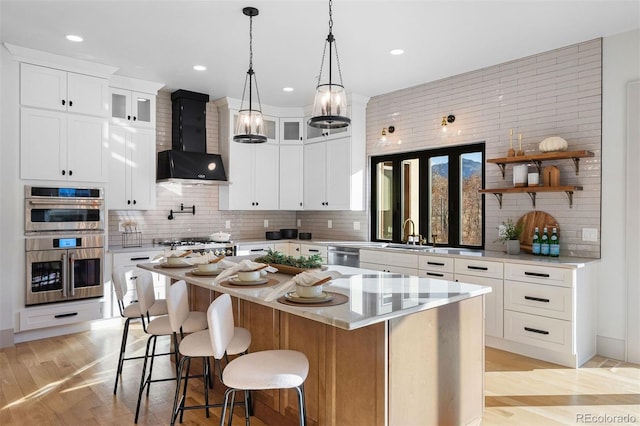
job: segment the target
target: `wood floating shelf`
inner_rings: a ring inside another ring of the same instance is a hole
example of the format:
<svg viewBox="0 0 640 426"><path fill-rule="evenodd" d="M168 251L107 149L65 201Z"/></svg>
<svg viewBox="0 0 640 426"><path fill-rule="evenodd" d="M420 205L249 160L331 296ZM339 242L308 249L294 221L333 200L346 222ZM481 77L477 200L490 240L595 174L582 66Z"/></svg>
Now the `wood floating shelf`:
<svg viewBox="0 0 640 426"><path fill-rule="evenodd" d="M534 186L532 187L515 187L509 188L487 189L482 189L477 192L482 193L490 193L495 195L498 200L501 210L502 206L502 202L503 194L524 193L528 194L531 198L533 207L536 208L536 194L542 192L565 192L569 200L569 207L572 208L573 200L573 193L576 191L580 191L584 188L581 186Z"/></svg>
<svg viewBox="0 0 640 426"><path fill-rule="evenodd" d="M579 175L579 163L581 158L593 157L594 153L592 151L583 150L579 151L566 151L542 153L538 154L512 157L505 157L501 158L487 159L487 163L492 163L497 164L501 171L504 180L505 174L505 164L512 164L533 163L537 168L539 173L541 173L541 164L543 161L547 161L569 159L573 160L576 175Z"/></svg>

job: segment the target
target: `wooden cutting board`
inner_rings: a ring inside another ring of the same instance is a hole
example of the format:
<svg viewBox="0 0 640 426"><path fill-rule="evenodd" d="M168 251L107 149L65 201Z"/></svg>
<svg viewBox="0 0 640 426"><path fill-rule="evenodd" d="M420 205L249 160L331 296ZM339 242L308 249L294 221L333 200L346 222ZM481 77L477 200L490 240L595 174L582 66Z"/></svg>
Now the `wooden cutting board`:
<svg viewBox="0 0 640 426"><path fill-rule="evenodd" d="M560 228L555 218L546 212L540 211L531 211L523 215L517 222L517 226L522 225L523 229L520 238L520 244L521 250L530 253L532 248L531 245L535 227L539 228L540 235L542 236L543 228L547 226L549 235L551 235L552 229L553 227L557 228L558 235L560 235Z"/></svg>

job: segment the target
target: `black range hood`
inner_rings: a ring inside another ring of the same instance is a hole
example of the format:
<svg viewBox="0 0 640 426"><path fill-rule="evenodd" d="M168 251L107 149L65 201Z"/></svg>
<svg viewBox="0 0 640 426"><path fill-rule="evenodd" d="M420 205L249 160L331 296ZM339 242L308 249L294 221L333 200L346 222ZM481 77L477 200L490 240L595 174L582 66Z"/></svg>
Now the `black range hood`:
<svg viewBox="0 0 640 426"><path fill-rule="evenodd" d="M158 153L157 162L157 182L165 182L169 181L193 183L218 183L227 179L221 156L217 154L210 154L206 152L206 105L209 100L209 95L183 90L179 90L172 93L172 149Z"/></svg>

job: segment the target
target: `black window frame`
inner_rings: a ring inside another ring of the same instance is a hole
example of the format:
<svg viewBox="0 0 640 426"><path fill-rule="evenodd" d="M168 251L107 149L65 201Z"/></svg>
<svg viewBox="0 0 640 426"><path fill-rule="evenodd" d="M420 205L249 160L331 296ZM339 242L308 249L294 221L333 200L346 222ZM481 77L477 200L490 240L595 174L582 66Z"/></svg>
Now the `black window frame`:
<svg viewBox="0 0 640 426"><path fill-rule="evenodd" d="M459 213L461 203L460 194L460 166L458 160L462 154L481 152L483 160L481 165L482 169L481 178L481 187L485 188L485 141L470 144L442 147L417 151L378 155L370 157L371 182L370 213L370 233L372 241L398 243L402 243L401 191L401 165L404 160L413 159L419 159L419 195L420 214L419 227L416 231L430 242L431 238L427 237L429 226L429 213L431 209L429 202L430 189L428 184L429 178L428 160L432 157L448 156L449 178L449 203L447 207L449 212L449 231L447 247L475 249L484 249L486 236L485 229L486 217L485 196L481 193L482 203L482 229L480 246L460 244L460 215L452 213ZM392 190L394 195L393 199L392 240L385 240L377 238L377 190L376 186L377 178L377 165L381 162L391 162L393 166L393 172Z"/></svg>

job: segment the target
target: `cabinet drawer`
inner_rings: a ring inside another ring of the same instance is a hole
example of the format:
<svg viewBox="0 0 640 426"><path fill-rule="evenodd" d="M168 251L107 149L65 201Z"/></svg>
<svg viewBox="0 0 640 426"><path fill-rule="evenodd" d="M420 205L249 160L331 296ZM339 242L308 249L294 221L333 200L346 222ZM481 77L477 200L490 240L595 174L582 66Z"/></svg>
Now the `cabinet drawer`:
<svg viewBox="0 0 640 426"><path fill-rule="evenodd" d="M528 314L524 313L505 310L504 317L504 335L505 339L523 343L542 348L565 353L573 354L572 331L571 322Z"/></svg>
<svg viewBox="0 0 640 426"><path fill-rule="evenodd" d="M455 259L455 274L463 274L496 278L503 278L503 263L490 261L470 259Z"/></svg>
<svg viewBox="0 0 640 426"><path fill-rule="evenodd" d="M112 254L113 263L112 267L125 266L134 266L140 263L148 263L153 261L154 257L163 253L163 251L155 251L151 252L138 252L116 253Z"/></svg>
<svg viewBox="0 0 640 426"><path fill-rule="evenodd" d="M529 282L533 283L571 287L574 280L575 269L557 268L545 266L527 265L519 264L505 263L505 279L519 281Z"/></svg>
<svg viewBox="0 0 640 426"><path fill-rule="evenodd" d="M78 303L73 303L69 302L52 306L29 308L23 310L19 312L20 327L20 331L23 331L64 325L103 318L103 303L102 298L98 300Z"/></svg>
<svg viewBox="0 0 640 426"><path fill-rule="evenodd" d="M509 281L505 281L504 290L504 305L505 309L556 318L566 320L572 320L572 289L563 287Z"/></svg>
<svg viewBox="0 0 640 426"><path fill-rule="evenodd" d="M418 268L422 270L429 271L445 272L454 273L454 259L449 257L433 256L427 255L423 255L418 257Z"/></svg>
<svg viewBox="0 0 640 426"><path fill-rule="evenodd" d="M389 265L376 263L360 262L360 268L393 273L403 274L417 276L419 271L415 268L411 268L393 265Z"/></svg>
<svg viewBox="0 0 640 426"><path fill-rule="evenodd" d="M321 256L326 259L327 257L327 246L306 244L300 243L300 251L301 255L306 256L317 254Z"/></svg>
<svg viewBox="0 0 640 426"><path fill-rule="evenodd" d="M367 263L375 263L385 265L392 265L400 267L411 268L417 271L418 267L418 255L416 254L391 253L388 251L360 250L360 261Z"/></svg>
<svg viewBox="0 0 640 426"><path fill-rule="evenodd" d="M451 272L436 271L424 270L420 269L417 274L421 277L439 279L450 281L454 281L454 274Z"/></svg>

